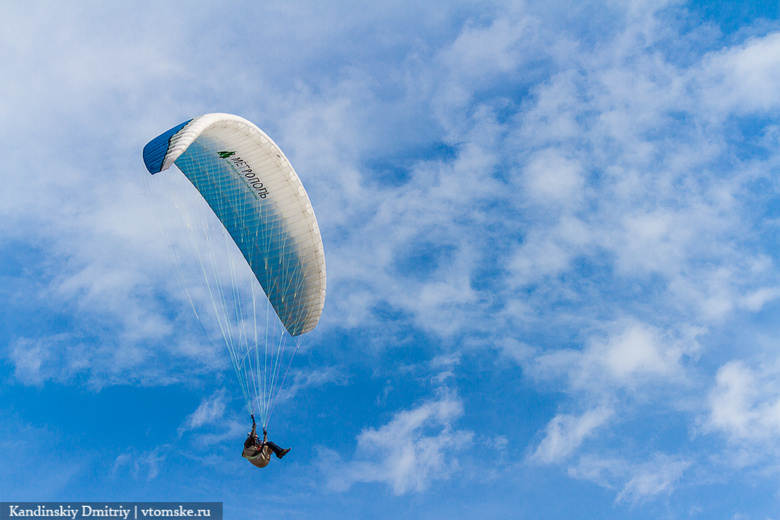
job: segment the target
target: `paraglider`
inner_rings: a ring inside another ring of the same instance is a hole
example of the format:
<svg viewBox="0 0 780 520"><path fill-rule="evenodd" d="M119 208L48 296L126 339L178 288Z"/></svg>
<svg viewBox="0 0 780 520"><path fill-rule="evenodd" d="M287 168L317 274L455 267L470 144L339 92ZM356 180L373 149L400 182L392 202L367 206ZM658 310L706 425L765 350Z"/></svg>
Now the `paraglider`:
<svg viewBox="0 0 780 520"><path fill-rule="evenodd" d="M210 309L221 333L253 422L253 427L244 450L269 455L277 447L265 438L268 422L287 373L283 366L282 356L289 356L288 369L302 337L318 324L324 306L326 282L324 251L317 221L309 198L299 178L280 148L259 127L236 115L216 113L200 116L180 124L152 140L144 147L143 158L148 171L154 175L175 164L197 190L221 223L218 230L208 225L194 234L193 242L206 244L196 254L202 268ZM224 233L228 259L210 267L206 265L222 242L219 233ZM257 437L254 416L258 412L264 434L263 443ZM234 248L241 252L245 265L236 265L231 256ZM262 311L261 290L274 312ZM240 279L245 267L252 277L249 285ZM284 328L279 335L273 331L276 318ZM291 347L284 344L288 340L296 343Z"/></svg>
<svg viewBox="0 0 780 520"><path fill-rule="evenodd" d="M252 428L244 444L244 449L241 455L257 467L261 468L267 466L270 461L271 453L275 454L278 459L282 459L290 450L290 448L283 449L274 443L267 440L267 431L263 429L263 440L260 441L256 432L256 424L254 418L252 414L252 419L253 423Z"/></svg>

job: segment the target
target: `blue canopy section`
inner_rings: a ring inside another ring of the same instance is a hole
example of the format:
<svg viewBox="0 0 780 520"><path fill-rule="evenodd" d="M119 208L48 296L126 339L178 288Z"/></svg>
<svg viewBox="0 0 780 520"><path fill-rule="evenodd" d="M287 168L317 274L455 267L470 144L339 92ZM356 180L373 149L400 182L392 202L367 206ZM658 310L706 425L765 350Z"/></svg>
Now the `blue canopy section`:
<svg viewBox="0 0 780 520"><path fill-rule="evenodd" d="M147 169L152 174L160 172L164 163L165 158L168 152L171 138L176 134L192 120L190 119L171 129L160 135L148 143L143 150L143 159Z"/></svg>

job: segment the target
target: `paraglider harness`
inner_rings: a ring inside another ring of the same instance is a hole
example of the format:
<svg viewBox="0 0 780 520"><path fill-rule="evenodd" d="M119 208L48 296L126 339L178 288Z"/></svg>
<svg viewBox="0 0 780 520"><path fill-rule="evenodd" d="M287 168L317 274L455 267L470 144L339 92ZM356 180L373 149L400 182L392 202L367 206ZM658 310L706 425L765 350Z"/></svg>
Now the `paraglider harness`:
<svg viewBox="0 0 780 520"><path fill-rule="evenodd" d="M253 448L257 451L252 455L255 456L267 445L275 455L280 459L290 451L290 448L284 449L281 448L273 442L267 440L267 430L263 428L263 439L260 443L256 430L256 424L254 414L250 414L253 422L252 429L244 444L245 449L251 449Z"/></svg>

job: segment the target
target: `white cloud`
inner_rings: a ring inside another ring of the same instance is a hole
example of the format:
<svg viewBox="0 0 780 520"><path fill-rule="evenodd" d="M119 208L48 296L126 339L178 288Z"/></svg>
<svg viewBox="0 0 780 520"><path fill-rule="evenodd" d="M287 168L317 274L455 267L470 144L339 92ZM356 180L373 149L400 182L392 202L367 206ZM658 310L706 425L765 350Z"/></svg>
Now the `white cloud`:
<svg viewBox="0 0 780 520"><path fill-rule="evenodd" d="M533 53L533 42L537 41L537 22L530 16L511 17L505 12L503 17L497 17L490 24L483 26L466 25L454 41L440 52L438 58L441 62L441 69L448 76L448 80L440 83L440 87L435 104L441 107L441 114L449 118L449 111L456 110L467 105L481 88L499 80L507 74L513 75L523 63L538 59L538 55Z"/></svg>
<svg viewBox="0 0 780 520"><path fill-rule="evenodd" d="M591 481L607 489L619 489L615 502L626 502L635 505L654 499L661 495L671 495L678 481L682 479L686 470L693 465L693 461L680 456L676 456L663 453L655 453L638 462L614 457L602 457L590 454L580 457L575 464L568 468L568 473L571 477Z"/></svg>
<svg viewBox="0 0 780 520"><path fill-rule="evenodd" d="M566 414L558 415L550 421L545 430L545 436L530 459L546 464L557 463L563 461L579 448L586 439L592 436L597 429L604 426L614 414L614 410L608 407L602 407L588 410L579 416L575 416Z"/></svg>
<svg viewBox="0 0 780 520"><path fill-rule="evenodd" d="M638 389L660 384L681 384L685 381L684 359L694 357L700 349L697 337L703 331L694 327L677 332L666 332L632 319L627 319L608 324L605 333L593 334L583 350L563 349L536 352L534 356L527 356L521 361L527 368L530 375L541 380L555 379L561 377L570 384L569 391L590 396L610 395L620 389Z"/></svg>
<svg viewBox="0 0 780 520"><path fill-rule="evenodd" d="M114 460L110 473L112 478L118 478L123 472L129 472L134 478L143 478L147 480L155 480L159 475L160 471L160 467L165 461L171 446L164 445L149 451L138 452L132 448L118 455Z"/></svg>
<svg viewBox="0 0 780 520"><path fill-rule="evenodd" d="M691 465L690 461L665 455L658 455L652 460L635 468L633 475L617 496L617 501L631 502L635 504L655 497L661 494L671 494L674 484L682 477L685 470Z"/></svg>
<svg viewBox="0 0 780 520"><path fill-rule="evenodd" d="M44 374L41 373L41 368L48 360L50 356L49 347L52 337L47 341L38 341L22 338L12 344L9 357L15 368L15 376L21 381L27 384L40 385L45 379Z"/></svg>
<svg viewBox="0 0 780 520"><path fill-rule="evenodd" d="M733 112L746 112L775 111L780 105L780 40L780 34L770 34L764 37L753 38L741 45L711 54L704 59L700 71L696 71L695 81L701 85L702 102L706 108L715 109L723 116Z"/></svg>
<svg viewBox="0 0 780 520"><path fill-rule="evenodd" d="M654 407L676 413L686 406L683 402L690 383L685 367L685 361L696 358L700 349L697 337L702 331L697 328L670 333L631 319L611 323L606 334L594 334L583 350L561 349L546 352L525 347L520 358L515 357L524 367L527 374L543 383L555 382L571 396L571 402L586 406L586 411L579 415L557 414L545 427L542 439L535 448L530 460L546 464L560 464L579 456L579 460L602 461L592 464L575 466L572 475L594 481L607 487L614 487L621 477L611 463L605 463L600 456L582 456L582 452L599 453L603 448L603 441L613 435L611 427L633 414L643 403L652 402ZM625 496L642 495L651 491L634 490L633 486L645 486L643 479L638 477ZM661 403L658 398L661 394L671 396L671 400ZM588 450L588 439L593 439L596 449ZM620 462L620 467L633 462Z"/></svg>
<svg viewBox="0 0 780 520"><path fill-rule="evenodd" d="M534 283L548 275L554 275L564 271L569 267L572 259L577 251L558 236L556 228L545 233L537 231L529 233L524 244L518 249L510 264L513 275L512 285L521 286Z"/></svg>
<svg viewBox="0 0 780 520"><path fill-rule="evenodd" d="M447 480L459 467L458 459L469 454L473 440L473 432L453 430L452 425L463 413L462 403L455 397L445 394L440 399L423 403L415 408L397 413L389 423L377 429L366 429L358 436L355 456L350 460L339 463L339 472L333 473L328 471L328 483L334 490L345 491L355 484L375 482L390 486L394 494L401 495L411 491L419 492L425 490L436 480ZM320 458L325 459L339 459L339 455L327 449L321 449ZM332 462L322 462L326 469L332 467Z"/></svg>
<svg viewBox="0 0 780 520"><path fill-rule="evenodd" d="M625 481L630 470L626 461L621 459L595 455L593 454L584 454L577 459L575 464L571 465L567 468L567 474L573 478L588 480L608 489L614 489L621 480Z"/></svg>
<svg viewBox="0 0 780 520"><path fill-rule="evenodd" d="M663 338L659 337L658 331L639 323L634 323L626 326L624 330L616 336L611 337L606 344L599 345L594 348L602 363L616 378L620 379L647 374L651 374L664 376L672 374L679 369L679 360L683 353L682 349L663 344Z"/></svg>
<svg viewBox="0 0 780 520"><path fill-rule="evenodd" d="M576 196L582 196L583 182L581 165L576 161L561 156L557 151L545 150L535 154L530 160L524 171L527 187L531 200L548 201L569 205L576 204Z"/></svg>
<svg viewBox="0 0 780 520"><path fill-rule="evenodd" d="M223 419L225 414L227 401L225 389L219 389L210 396L202 401L196 410L186 418L184 422L179 428L178 432L180 437L185 431L198 429L205 425L212 424Z"/></svg>
<svg viewBox="0 0 780 520"><path fill-rule="evenodd" d="M709 416L705 424L706 430L724 433L731 442L748 447L760 447L773 442L780 433L780 387L777 383L777 370L767 366L757 369L751 369L744 361L731 361L720 367L715 378L715 383L709 392L708 401Z"/></svg>
<svg viewBox="0 0 780 520"><path fill-rule="evenodd" d="M758 312L767 304L780 298L780 287L763 287L752 291L741 298L741 306L753 312Z"/></svg>
<svg viewBox="0 0 780 520"><path fill-rule="evenodd" d="M13 365L15 375L21 383L32 385L39 385L49 380L64 383L76 381L83 377L89 386L98 389L107 384L122 384L131 381L143 380L144 376L129 376L132 369L142 364L148 357L147 351L134 348L116 349L113 344L100 345L93 348L85 344L84 339L69 333L33 338L19 337L10 344L9 359ZM160 380L173 380L174 376L168 376L158 373Z"/></svg>
<svg viewBox="0 0 780 520"><path fill-rule="evenodd" d="M740 437L746 436L752 432L750 427L755 420L754 414L751 409L756 395L755 382L753 373L740 362L732 362L720 368L716 377L716 386L710 395L711 416L709 422L712 427L725 430Z"/></svg>
<svg viewBox="0 0 780 520"><path fill-rule="evenodd" d="M346 384L346 377L341 370L334 367L323 367L323 368L312 370L298 370L288 375L288 378L280 388L278 393L275 398L275 402L277 406L284 405L285 402L294 398L303 390L321 387L330 384L337 384L341 385Z"/></svg>

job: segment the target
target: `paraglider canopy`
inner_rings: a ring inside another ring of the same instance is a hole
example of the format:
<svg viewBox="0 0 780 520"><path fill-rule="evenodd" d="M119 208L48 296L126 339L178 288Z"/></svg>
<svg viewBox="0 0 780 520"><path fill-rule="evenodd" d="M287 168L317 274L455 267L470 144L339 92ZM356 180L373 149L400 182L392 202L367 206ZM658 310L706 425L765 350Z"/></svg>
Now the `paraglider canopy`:
<svg viewBox="0 0 780 520"><path fill-rule="evenodd" d="M319 229L309 198L300 180L280 148L259 128L245 119L235 115L215 113L200 116L180 124L157 137L146 145L143 152L144 163L151 174L155 174L176 164L198 190L222 223L248 263L282 323L292 337L311 331L318 323L324 306L326 279L324 252Z"/></svg>

